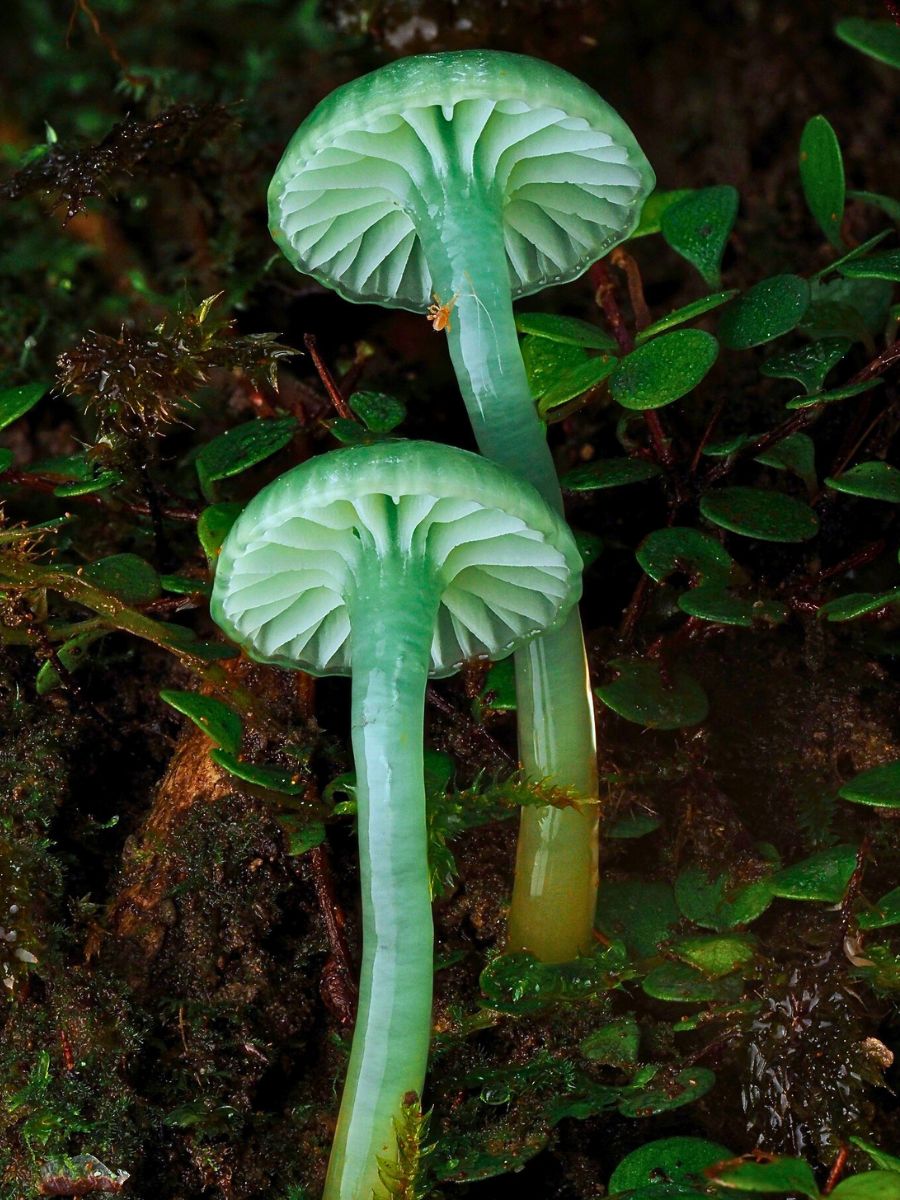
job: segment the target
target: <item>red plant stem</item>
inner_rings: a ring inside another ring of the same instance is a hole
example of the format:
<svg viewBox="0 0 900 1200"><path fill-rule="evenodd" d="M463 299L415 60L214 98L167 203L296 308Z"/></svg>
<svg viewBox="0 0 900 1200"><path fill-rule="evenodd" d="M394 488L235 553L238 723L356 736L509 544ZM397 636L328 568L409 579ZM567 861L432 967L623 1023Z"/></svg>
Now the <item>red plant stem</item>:
<svg viewBox="0 0 900 1200"><path fill-rule="evenodd" d="M844 1171L849 1153L847 1145L841 1144L840 1148L830 1171L826 1182L822 1190L822 1194L826 1196L830 1195Z"/></svg>
<svg viewBox="0 0 900 1200"><path fill-rule="evenodd" d="M48 494L54 493L56 488L73 481L59 476L36 474L23 471L6 471L2 477L2 484L7 485L15 485ZM196 521L199 515L197 510L186 507L165 507L160 509L161 516L171 520L188 521ZM89 493L78 496L66 497L67 501L79 501L94 507L105 508L112 507L101 493ZM122 501L117 499L115 503L125 511L133 514L145 516L151 515L148 503L141 501Z"/></svg>
<svg viewBox="0 0 900 1200"><path fill-rule="evenodd" d="M802 410L753 442L741 447L709 470L702 482L704 488L731 473L737 460L757 455L792 434L800 431L817 421L820 415L820 410L817 406Z"/></svg>
<svg viewBox="0 0 900 1200"><path fill-rule="evenodd" d="M630 643L634 637L635 629L649 597L650 579L643 571L621 620L619 631L619 639L626 644Z"/></svg>
<svg viewBox="0 0 900 1200"><path fill-rule="evenodd" d="M616 296L616 286L603 262L599 261L590 268L589 276L595 288L595 299L602 311L611 332L623 352L628 355L634 348L634 339L626 324ZM675 460L670 441L656 412L651 410L643 413L657 462L667 468L674 466Z"/></svg>
<svg viewBox="0 0 900 1200"><path fill-rule="evenodd" d="M850 384L857 384L879 376L900 360L900 340L897 340L858 371L850 380Z"/></svg>
<svg viewBox="0 0 900 1200"><path fill-rule="evenodd" d="M617 247L612 253L611 258L612 264L625 273L631 303L635 319L635 325L638 330L646 328L651 322L650 312L647 306L639 267L635 259L621 247Z"/></svg>
<svg viewBox="0 0 900 1200"><path fill-rule="evenodd" d="M602 311L612 334L622 351L627 354L634 348L634 340L627 327L616 297L616 286L603 262L599 261L590 268L589 277L595 289L595 300Z"/></svg>
<svg viewBox="0 0 900 1200"><path fill-rule="evenodd" d="M723 395L716 406L699 442L690 465L690 475L696 474L702 454L718 424L725 406L727 397Z"/></svg>
<svg viewBox="0 0 900 1200"><path fill-rule="evenodd" d="M304 344L312 359L322 383L335 409L342 418L353 421L355 418L344 397L334 377L319 353L315 336L310 333L306 333L303 338Z"/></svg>
<svg viewBox="0 0 900 1200"><path fill-rule="evenodd" d="M313 886L324 924L330 952L322 972L320 990L324 1004L343 1027L351 1028L355 1021L358 993L355 974L344 931L345 918L336 896L329 855L325 846L321 845L310 850L307 857Z"/></svg>
<svg viewBox="0 0 900 1200"><path fill-rule="evenodd" d="M820 572L814 581L817 584L847 573L875 559L882 553L886 546L886 541L882 538L868 545L842 561Z"/></svg>

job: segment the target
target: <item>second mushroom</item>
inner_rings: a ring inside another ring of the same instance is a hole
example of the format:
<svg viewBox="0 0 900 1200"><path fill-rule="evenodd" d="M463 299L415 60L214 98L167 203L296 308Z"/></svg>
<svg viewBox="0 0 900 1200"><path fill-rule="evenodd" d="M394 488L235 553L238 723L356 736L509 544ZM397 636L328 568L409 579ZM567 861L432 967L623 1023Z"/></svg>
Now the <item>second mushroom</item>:
<svg viewBox="0 0 900 1200"><path fill-rule="evenodd" d="M580 594L580 555L566 526L529 485L474 454L429 443L393 442L342 450L314 458L271 483L245 509L224 543L216 574L211 610L218 624L255 659L318 674L352 674L352 742L356 767L363 933L359 1010L325 1190L325 1200L355 1200L384 1194L379 1175L396 1160L396 1128L405 1101L422 1095L431 1031L433 939L423 767L423 712L427 677L451 674L468 658L499 658L565 618Z"/></svg>

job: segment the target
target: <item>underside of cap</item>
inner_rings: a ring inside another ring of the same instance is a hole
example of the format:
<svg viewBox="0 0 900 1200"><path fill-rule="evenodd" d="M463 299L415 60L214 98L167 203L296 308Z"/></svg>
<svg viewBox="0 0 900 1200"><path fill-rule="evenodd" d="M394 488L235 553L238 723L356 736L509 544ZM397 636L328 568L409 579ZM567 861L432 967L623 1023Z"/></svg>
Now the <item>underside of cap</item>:
<svg viewBox="0 0 900 1200"><path fill-rule="evenodd" d="M438 222L447 202L485 203L488 218L501 221L514 297L574 278L633 231L655 179L651 168L628 126L596 93L564 70L525 56L485 50L404 58L334 91L301 125L284 154L268 193L272 235L294 266L354 301L369 301L425 313L433 298L433 281L419 235L424 224Z"/></svg>
<svg viewBox="0 0 900 1200"><path fill-rule="evenodd" d="M567 528L531 488L478 456L430 443L396 443L337 451L312 460L276 480L250 503L226 539L217 568L211 611L218 624L255 659L316 674L350 674L353 640L366 632L350 628L364 556L415 562L421 569L422 586L434 587L440 599L431 650L430 674L450 675L470 658L502 658L525 641L562 620L580 593L580 556Z"/></svg>

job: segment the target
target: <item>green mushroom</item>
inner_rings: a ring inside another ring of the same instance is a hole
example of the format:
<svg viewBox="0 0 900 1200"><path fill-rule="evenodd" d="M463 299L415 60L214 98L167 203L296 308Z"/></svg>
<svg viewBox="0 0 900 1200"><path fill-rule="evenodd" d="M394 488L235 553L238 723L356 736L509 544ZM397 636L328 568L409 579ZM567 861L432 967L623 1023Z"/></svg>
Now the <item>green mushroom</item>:
<svg viewBox="0 0 900 1200"><path fill-rule="evenodd" d="M512 308L513 299L574 278L632 232L655 175L627 126L595 92L564 70L528 57L494 51L469 51L404 58L333 91L300 126L286 150L269 189L271 234L292 264L352 301L377 303L430 315L437 328L446 328L450 353L479 447L484 454L529 480L555 509L563 511L558 479L522 362ZM597 780L594 720L580 620L576 612L558 633L533 643L516 657L520 758L529 777L569 789L588 803L579 809L529 808L523 814L510 923L510 948L530 950L545 961L564 961L590 948L597 882Z"/></svg>
<svg viewBox="0 0 900 1200"><path fill-rule="evenodd" d="M348 448L314 458L271 483L248 505L228 535L218 563L211 607L216 622L255 659L317 674L352 674L352 742L356 768L363 930L359 1009L325 1191L325 1200L358 1200L381 1195L379 1160L396 1160L396 1122L408 1094L422 1095L431 1030L433 939L423 767L423 712L427 678L452 674L469 658L499 658L564 618L580 593L580 557L567 527L530 486L474 454L434 444L393 442Z"/></svg>

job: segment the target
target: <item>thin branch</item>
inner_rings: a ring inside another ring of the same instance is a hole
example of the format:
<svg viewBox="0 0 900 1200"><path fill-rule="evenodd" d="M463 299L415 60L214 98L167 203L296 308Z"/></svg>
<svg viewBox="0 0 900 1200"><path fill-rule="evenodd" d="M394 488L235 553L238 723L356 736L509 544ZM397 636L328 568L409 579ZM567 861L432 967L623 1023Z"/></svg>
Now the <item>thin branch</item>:
<svg viewBox="0 0 900 1200"><path fill-rule="evenodd" d="M358 998L356 977L344 931L345 921L344 913L337 900L329 855L325 845L320 845L309 851L307 858L312 882L323 921L330 950L329 958L323 968L320 989L323 1001L342 1026L350 1029L354 1025Z"/></svg>
<svg viewBox="0 0 900 1200"><path fill-rule="evenodd" d="M315 336L310 333L306 333L303 338L306 348L311 356L322 383L335 409L342 418L355 421L354 415L340 389L333 375L319 353Z"/></svg>

